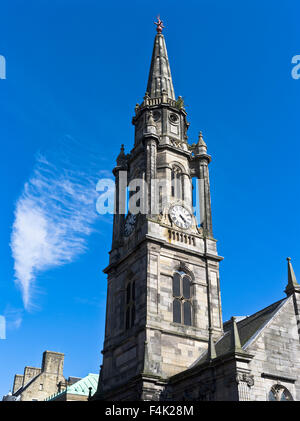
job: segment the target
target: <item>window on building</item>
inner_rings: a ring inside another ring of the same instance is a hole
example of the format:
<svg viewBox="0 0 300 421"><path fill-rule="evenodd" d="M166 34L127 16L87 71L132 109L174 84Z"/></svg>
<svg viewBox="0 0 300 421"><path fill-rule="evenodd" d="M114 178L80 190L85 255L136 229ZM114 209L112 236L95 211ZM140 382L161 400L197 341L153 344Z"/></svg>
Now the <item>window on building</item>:
<svg viewBox="0 0 300 421"><path fill-rule="evenodd" d="M40 383L39 390L43 390L43 384L41 384Z"/></svg>
<svg viewBox="0 0 300 421"><path fill-rule="evenodd" d="M134 325L135 321L135 298L136 294L135 289L135 281L131 281L127 283L126 290L126 300L125 321L125 328L128 329L132 327Z"/></svg>
<svg viewBox="0 0 300 421"><path fill-rule="evenodd" d="M291 394L287 388L279 384L273 385L268 395L268 400L271 401L292 401L293 399L292 395Z"/></svg>
<svg viewBox="0 0 300 421"><path fill-rule="evenodd" d="M173 276L173 322L191 326L192 324L192 305L191 300L192 296L191 291L191 277L184 272L176 271Z"/></svg>
<svg viewBox="0 0 300 421"><path fill-rule="evenodd" d="M171 196L178 199L183 200L183 175L180 167L176 166L175 165L172 169L171 176Z"/></svg>

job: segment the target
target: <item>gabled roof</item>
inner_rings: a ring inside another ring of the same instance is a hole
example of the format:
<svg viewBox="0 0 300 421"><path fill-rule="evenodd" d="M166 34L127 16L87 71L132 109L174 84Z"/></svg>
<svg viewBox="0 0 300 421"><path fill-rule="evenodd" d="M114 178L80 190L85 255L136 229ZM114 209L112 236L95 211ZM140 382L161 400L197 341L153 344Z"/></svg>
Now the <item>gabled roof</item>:
<svg viewBox="0 0 300 421"><path fill-rule="evenodd" d="M236 322L241 345L242 349L244 350L248 347L264 328L273 318L281 308L290 298L285 298L249 316L237 318ZM217 341L215 345L216 354L217 358L230 353L232 344L232 321L228 321L223 324L224 329L224 333ZM194 364L190 368L198 366L207 361L207 351L206 350Z"/></svg>
<svg viewBox="0 0 300 421"><path fill-rule="evenodd" d="M89 389L91 386L92 390L92 394L96 391L98 383L98 374L89 373L87 376L80 380L70 386L67 387L67 392L73 394L77 394L89 396Z"/></svg>

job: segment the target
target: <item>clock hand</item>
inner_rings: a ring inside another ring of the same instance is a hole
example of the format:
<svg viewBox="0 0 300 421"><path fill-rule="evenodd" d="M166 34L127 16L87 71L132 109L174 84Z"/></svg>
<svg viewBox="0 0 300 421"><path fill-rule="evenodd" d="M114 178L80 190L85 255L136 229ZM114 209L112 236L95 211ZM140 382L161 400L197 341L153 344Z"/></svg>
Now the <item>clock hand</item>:
<svg viewBox="0 0 300 421"><path fill-rule="evenodd" d="M181 214L179 215L184 222L186 222L186 220Z"/></svg>

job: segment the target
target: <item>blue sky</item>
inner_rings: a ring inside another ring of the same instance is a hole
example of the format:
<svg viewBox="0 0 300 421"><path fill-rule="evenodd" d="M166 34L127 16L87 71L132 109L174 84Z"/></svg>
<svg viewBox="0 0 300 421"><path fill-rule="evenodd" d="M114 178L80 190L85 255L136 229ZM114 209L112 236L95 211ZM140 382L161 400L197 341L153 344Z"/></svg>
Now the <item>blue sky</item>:
<svg viewBox="0 0 300 421"><path fill-rule="evenodd" d="M99 177L110 174L121 144L129 151L133 145L133 128L131 120L136 102L140 102L145 92L155 32L154 19L159 12L162 17L176 96L184 96L190 124L189 142L194 142L201 129L213 160L210 166L214 232L218 241L218 251L224 257L220 273L224 321L232 315L250 314L283 297L286 283L286 256L291 256L296 274L300 279L299 233L299 114L300 80L291 78L292 56L300 54L299 1L210 1L180 1L134 1L105 3L94 0L40 0L22 1L13 0L1 6L0 54L6 58L7 80L0 80L1 163L0 315L5 315L7 323L6 340L0 340L0 396L11 389L14 373L22 373L25 365L40 366L43 351L47 349L65 353L65 375L82 376L99 370L104 329L106 282L102 269L107 265L112 233L112 218L94 213L95 183ZM13 249L17 260L18 275L23 279L23 291L15 280ZM24 295L26 279L31 277L35 280L28 288L27 301ZM45 236L44 221L50 225L52 236ZM56 197L66 198L57 204ZM13 237L13 226L18 235Z"/></svg>

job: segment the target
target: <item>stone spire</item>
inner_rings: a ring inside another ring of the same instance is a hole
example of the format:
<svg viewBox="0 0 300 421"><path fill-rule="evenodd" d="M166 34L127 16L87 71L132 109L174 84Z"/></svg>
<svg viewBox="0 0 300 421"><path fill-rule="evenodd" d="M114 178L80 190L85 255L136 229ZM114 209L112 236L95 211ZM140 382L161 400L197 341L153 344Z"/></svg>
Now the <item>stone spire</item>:
<svg viewBox="0 0 300 421"><path fill-rule="evenodd" d="M235 353L244 353L244 351L242 348L239 335L236 319L236 317L232 317L231 320L232 324L231 339L231 351Z"/></svg>
<svg viewBox="0 0 300 421"><path fill-rule="evenodd" d="M158 31L155 38L148 81L147 90L148 93L151 98L157 97L161 97L164 89L168 97L175 100L175 95L172 80L169 62L167 52L164 36ZM160 26L160 27L162 31L163 26Z"/></svg>
<svg viewBox="0 0 300 421"><path fill-rule="evenodd" d="M198 155L207 155L207 146L203 138L202 130L201 132L200 130L198 138L198 142L195 149L195 154Z"/></svg>
<svg viewBox="0 0 300 421"><path fill-rule="evenodd" d="M120 150L120 152L118 156L116 162L117 160L117 165L120 166L124 165L124 164L126 160L126 156L124 150L125 150L124 148L124 144L122 144Z"/></svg>
<svg viewBox="0 0 300 421"><path fill-rule="evenodd" d="M296 291L300 292L300 286L297 281L292 265L290 257L287 258L288 266L288 283L286 287L285 292L287 295L291 295L292 293Z"/></svg>

